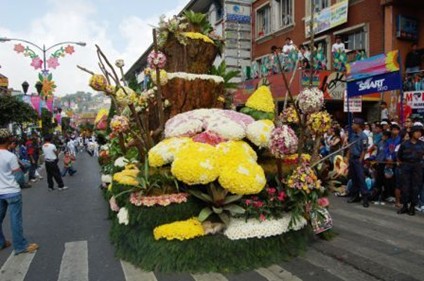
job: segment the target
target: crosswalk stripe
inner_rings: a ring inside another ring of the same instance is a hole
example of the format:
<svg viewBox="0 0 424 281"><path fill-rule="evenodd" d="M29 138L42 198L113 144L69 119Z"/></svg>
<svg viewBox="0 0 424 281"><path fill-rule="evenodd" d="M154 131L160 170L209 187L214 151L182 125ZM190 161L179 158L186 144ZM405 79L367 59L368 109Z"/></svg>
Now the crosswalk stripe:
<svg viewBox="0 0 424 281"><path fill-rule="evenodd" d="M127 262L123 261L121 261L121 265L124 273L125 279L127 281L157 281L157 279L154 274L153 272L149 272L141 271L143 270L137 268L133 265Z"/></svg>
<svg viewBox="0 0 424 281"><path fill-rule="evenodd" d="M36 253L30 253L32 254L27 253L16 255L12 252L11 254L0 270L0 281L23 281L29 269L31 263Z"/></svg>
<svg viewBox="0 0 424 281"><path fill-rule="evenodd" d="M329 273L343 280L348 281L379 281L371 276L363 272L358 270L351 266L344 263L333 258L323 254L313 249L309 249L306 256L300 258L305 260L311 264L316 266L325 270Z"/></svg>
<svg viewBox="0 0 424 281"><path fill-rule="evenodd" d="M74 280L83 281L88 281L88 252L87 241L78 241L76 242L71 242L65 243L65 250L62 258L59 275L58 281L76 281Z"/></svg>
<svg viewBox="0 0 424 281"><path fill-rule="evenodd" d="M216 273L207 273L205 274L192 274L192 277L197 281L228 281L228 279L224 276L222 274Z"/></svg>
<svg viewBox="0 0 424 281"><path fill-rule="evenodd" d="M301 279L277 265L273 265L267 268L261 268L254 270L262 276L266 278L270 281L302 281Z"/></svg>

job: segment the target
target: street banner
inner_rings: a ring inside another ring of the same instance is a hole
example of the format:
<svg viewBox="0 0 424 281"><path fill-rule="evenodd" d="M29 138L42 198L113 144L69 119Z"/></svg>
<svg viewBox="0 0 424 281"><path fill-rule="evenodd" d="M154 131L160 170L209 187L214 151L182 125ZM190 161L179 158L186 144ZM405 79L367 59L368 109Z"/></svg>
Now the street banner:
<svg viewBox="0 0 424 281"><path fill-rule="evenodd" d="M362 112L362 97L360 96L353 97L349 98L349 107L348 105L348 101L347 94L345 91L344 100L344 112L353 112L351 113L358 112Z"/></svg>
<svg viewBox="0 0 424 281"><path fill-rule="evenodd" d="M322 10L318 13L315 14L314 19L314 30L315 34L317 34L325 31L340 25L346 23L348 18L348 12L349 0L342 0L342 1ZM310 17L305 18L305 31L306 37L310 37Z"/></svg>
<svg viewBox="0 0 424 281"><path fill-rule="evenodd" d="M384 92L388 91L401 89L402 83L401 76L399 72L392 72L388 73L353 81L347 83L347 89L349 97L352 97L364 95L380 92Z"/></svg>
<svg viewBox="0 0 424 281"><path fill-rule="evenodd" d="M31 96L31 101L32 107L38 112L39 116L41 111L40 108L40 96Z"/></svg>
<svg viewBox="0 0 424 281"><path fill-rule="evenodd" d="M388 73L400 71L399 62L399 55L398 50L388 52L387 54L382 54L348 64L346 64L346 78L348 82L367 78Z"/></svg>
<svg viewBox="0 0 424 281"><path fill-rule="evenodd" d="M53 112L53 102L54 102L53 98L49 98L48 100L47 98L46 105L47 109L51 112Z"/></svg>

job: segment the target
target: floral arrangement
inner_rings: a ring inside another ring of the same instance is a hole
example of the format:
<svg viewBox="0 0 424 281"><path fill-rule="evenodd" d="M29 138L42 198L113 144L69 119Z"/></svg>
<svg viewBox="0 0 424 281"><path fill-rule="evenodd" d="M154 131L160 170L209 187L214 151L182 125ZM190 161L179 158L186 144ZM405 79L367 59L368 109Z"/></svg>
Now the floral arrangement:
<svg viewBox="0 0 424 281"><path fill-rule="evenodd" d="M255 194L260 192L265 186L266 182L266 178L263 170L261 166L256 163L248 162L241 162L234 164L230 163L222 167L220 172L218 181L224 189L229 191L234 194L241 195Z"/></svg>
<svg viewBox="0 0 424 281"><path fill-rule="evenodd" d="M168 82L168 76L166 71L162 69L159 71L160 79L160 85L166 85ZM157 75L156 71L152 71L151 74L151 78L154 84L157 84Z"/></svg>
<svg viewBox="0 0 424 281"><path fill-rule="evenodd" d="M268 148L271 136L272 131L276 128L275 127L274 123L270 120L260 120L253 123L251 123L247 128L247 138L257 146L261 148Z"/></svg>
<svg viewBox="0 0 424 281"><path fill-rule="evenodd" d="M155 240L163 239L172 240L176 239L181 241L196 238L194 237L204 236L205 234L203 227L200 221L196 218L192 218L184 221L179 221L159 226L154 229L153 232Z"/></svg>
<svg viewBox="0 0 424 281"><path fill-rule="evenodd" d="M279 117L280 121L284 124L299 124L299 118L295 109L293 106L289 106L281 113Z"/></svg>
<svg viewBox="0 0 424 281"><path fill-rule="evenodd" d="M287 184L288 188L298 190L308 194L315 190L320 190L322 187L321 182L316 175L313 169L306 163L302 163L301 165L297 167L289 178L288 177Z"/></svg>
<svg viewBox="0 0 424 281"><path fill-rule="evenodd" d="M163 206L163 207L167 206L171 204L179 204L187 202L187 199L189 195L190 194L184 193L167 194L156 196L144 196L142 192L135 192L130 195L130 201L133 205L138 206L143 206L150 207L158 205L156 206Z"/></svg>
<svg viewBox="0 0 424 281"><path fill-rule="evenodd" d="M119 224L129 225L129 216L128 209L124 207L122 208L120 208L118 213L117 216Z"/></svg>
<svg viewBox="0 0 424 281"><path fill-rule="evenodd" d="M127 117L123 116L115 115L112 119L110 123L110 127L113 132L118 133L123 133L129 130L129 121Z"/></svg>
<svg viewBox="0 0 424 281"><path fill-rule="evenodd" d="M272 131L270 141L270 150L273 155L277 158L282 159L285 155L292 154L296 152L298 147L298 139L295 133L291 128L286 125L282 125L281 127L277 127Z"/></svg>
<svg viewBox="0 0 424 281"><path fill-rule="evenodd" d="M299 107L304 114L309 114L317 112L323 107L324 101L324 96L323 92L319 89L315 87L313 88L307 88L300 92L297 98Z"/></svg>
<svg viewBox="0 0 424 281"><path fill-rule="evenodd" d="M246 211L243 215L247 218L255 218L261 221L274 218L280 218L287 209L286 198L287 200L287 195L282 189L281 191L276 188L272 187L266 187L263 191L256 195L252 196L246 197L242 200L241 205Z"/></svg>
<svg viewBox="0 0 424 281"><path fill-rule="evenodd" d="M319 112L313 113L308 116L307 124L310 130L316 135L320 135L326 133L331 127L331 122L332 122L330 114L326 111L321 111Z"/></svg>
<svg viewBox="0 0 424 281"><path fill-rule="evenodd" d="M260 111L269 112L274 112L275 108L275 107L271 91L270 91L269 87L265 86L260 86L249 98L246 103L246 106Z"/></svg>
<svg viewBox="0 0 424 281"><path fill-rule="evenodd" d="M219 144L216 148L218 151L218 157L219 165L223 167L227 165L235 165L241 162L249 162L256 163L257 159L257 154L246 142L242 141L229 141Z"/></svg>
<svg viewBox="0 0 424 281"><path fill-rule="evenodd" d="M181 34L182 30L183 30L187 29L188 25L188 23L182 20L185 18L179 17L173 17L167 20L166 20L164 15L160 19L159 25L158 44L160 47L164 46L167 40L170 33L173 33L174 35L181 44L186 45L187 43L187 38Z"/></svg>
<svg viewBox="0 0 424 281"><path fill-rule="evenodd" d="M263 238L275 236L280 235L290 230L295 227L298 230L304 227L307 223L304 218L300 219L293 227L289 227L291 220L291 214L287 214L281 218L277 219L273 219L262 221L255 219L240 219L232 218L227 228L224 232L224 235L228 238L232 240L246 239L253 238Z"/></svg>
<svg viewBox="0 0 424 281"><path fill-rule="evenodd" d="M89 81L89 85L93 90L98 91L105 91L108 84L107 80L105 76L100 74L95 74L91 76Z"/></svg>
<svg viewBox="0 0 424 281"><path fill-rule="evenodd" d="M165 54L159 51L152 51L148 56L147 60L148 60L149 67L152 69L156 69L157 68L162 69L165 67L167 59L166 58Z"/></svg>
<svg viewBox="0 0 424 281"><path fill-rule="evenodd" d="M197 40L201 40L207 43L214 44L214 41L212 39L205 35L201 33L197 32L182 32L181 34L186 37L192 39Z"/></svg>
<svg viewBox="0 0 424 281"><path fill-rule="evenodd" d="M137 177L140 171L133 165L127 165L125 169L122 171L114 174L113 176L113 180L119 183L119 184L133 186L138 186L139 184Z"/></svg>
<svg viewBox="0 0 424 281"><path fill-rule="evenodd" d="M137 97L138 99L136 92L130 88L126 86L122 86L116 93L116 97L117 101L120 105L125 106L129 104L133 104L137 102Z"/></svg>
<svg viewBox="0 0 424 281"><path fill-rule="evenodd" d="M298 154L290 154L292 155L288 155L283 158L283 164L288 165L297 165L298 163ZM310 163L311 157L311 155L309 154L302 154L301 157L301 161L304 163Z"/></svg>
<svg viewBox="0 0 424 281"><path fill-rule="evenodd" d="M150 150L149 149L148 155L149 165L153 167L160 167L173 162L176 152L184 145L191 141L190 138L185 137L177 138L173 137L173 138L166 139L162 141L155 146Z"/></svg>

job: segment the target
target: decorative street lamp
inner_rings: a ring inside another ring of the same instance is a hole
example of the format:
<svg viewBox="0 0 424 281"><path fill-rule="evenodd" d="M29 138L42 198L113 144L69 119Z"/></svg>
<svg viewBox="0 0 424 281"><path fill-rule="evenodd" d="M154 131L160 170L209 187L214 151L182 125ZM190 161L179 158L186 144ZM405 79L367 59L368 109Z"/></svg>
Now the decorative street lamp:
<svg viewBox="0 0 424 281"><path fill-rule="evenodd" d="M25 80L22 84L22 88L24 93L24 95L26 95L29 87L29 83L26 81Z"/></svg>
<svg viewBox="0 0 424 281"><path fill-rule="evenodd" d="M58 59L67 55L71 55L75 52L74 45L82 46L82 47L86 46L86 42L80 42L66 41L55 44L47 48L46 48L45 44L41 47L29 41L21 39L0 37L0 42L5 42L16 41L25 43L27 46L22 45L21 43L15 44L14 49L17 53L21 53L31 59L31 66L33 66L35 70L40 69L41 71L38 76L40 84L41 84L39 94L43 94L47 98L48 96L52 96L54 91L56 87L49 69L56 69L56 67L60 65ZM34 47L42 52L42 60L40 57L35 51L27 45ZM51 53L49 58L47 60L47 52L58 46L62 46ZM61 45L68 45L64 47Z"/></svg>
<svg viewBox="0 0 424 281"><path fill-rule="evenodd" d="M35 87L39 96L40 96L41 92L42 92L43 84L39 81L37 81L35 85Z"/></svg>

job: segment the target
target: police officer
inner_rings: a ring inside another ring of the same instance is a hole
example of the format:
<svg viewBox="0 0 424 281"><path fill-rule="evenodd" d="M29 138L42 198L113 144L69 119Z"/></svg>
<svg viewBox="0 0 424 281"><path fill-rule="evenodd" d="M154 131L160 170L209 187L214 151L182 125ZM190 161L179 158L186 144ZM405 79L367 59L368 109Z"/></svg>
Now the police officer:
<svg viewBox="0 0 424 281"><path fill-rule="evenodd" d="M367 187L365 182L365 178L363 164L364 157L366 152L368 148L368 138L363 131L364 124L364 120L360 118L354 118L352 126L352 136L350 140L351 145L348 152L349 164L349 172L348 176L352 181L352 188L350 192L351 198L346 202L350 203L359 202L361 201L359 194L360 192L362 194L363 206L368 209L369 205L369 196Z"/></svg>
<svg viewBox="0 0 424 281"><path fill-rule="evenodd" d="M410 131L410 139L401 144L398 153L398 159L401 163L402 186L401 195L403 207L397 212L400 214L408 213L410 215L415 215L415 208L418 204L418 192L423 183L423 177L422 162L424 154L424 141L419 140L423 133L423 128L420 126L413 126ZM410 205L408 209L408 204Z"/></svg>

